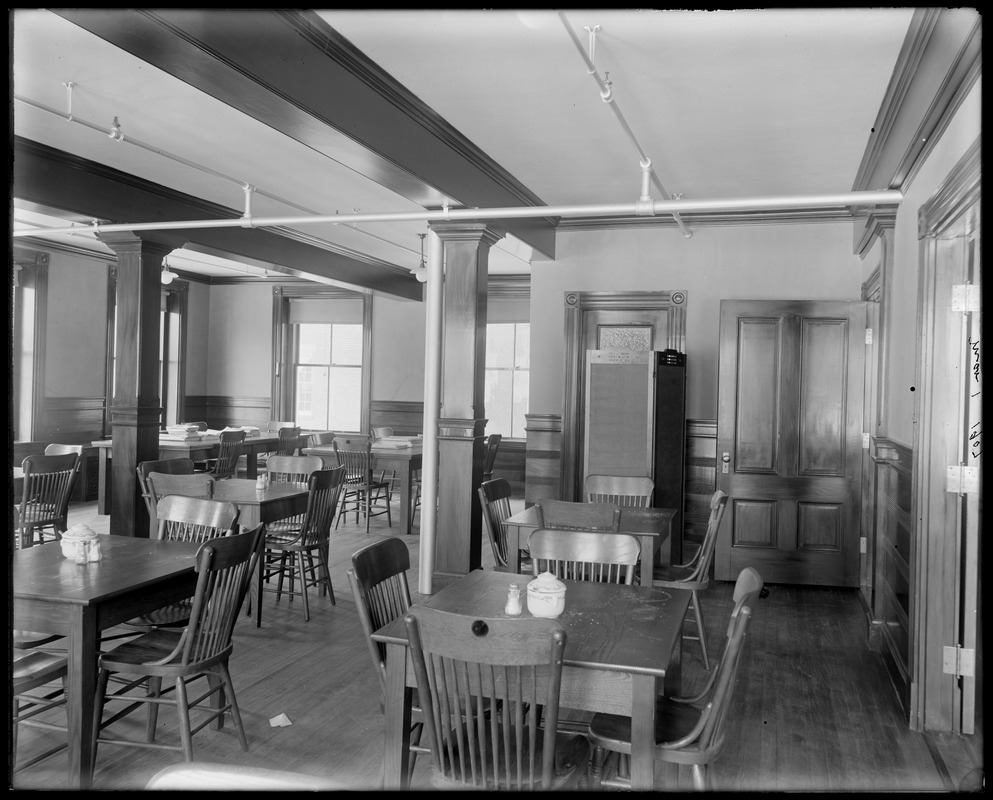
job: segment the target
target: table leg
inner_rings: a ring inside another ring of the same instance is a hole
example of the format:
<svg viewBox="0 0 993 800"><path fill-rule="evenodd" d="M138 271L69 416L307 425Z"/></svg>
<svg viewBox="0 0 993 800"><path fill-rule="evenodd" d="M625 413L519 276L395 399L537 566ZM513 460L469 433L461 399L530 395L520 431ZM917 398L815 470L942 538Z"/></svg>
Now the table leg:
<svg viewBox="0 0 993 800"><path fill-rule="evenodd" d="M657 537L650 535L645 535L640 537L641 543L641 555L639 569L639 584L642 586L649 586L653 585L654 577L654 566L656 557L655 546Z"/></svg>
<svg viewBox="0 0 993 800"><path fill-rule="evenodd" d="M656 676L633 674L632 679L631 778L631 787L633 791L653 789L654 781L655 728L656 708Z"/></svg>
<svg viewBox="0 0 993 800"><path fill-rule="evenodd" d="M411 534L412 522L412 516L410 506L412 495L412 473L409 462L400 462L395 466L400 487L400 512L399 526L401 531L406 535Z"/></svg>
<svg viewBox="0 0 993 800"><path fill-rule="evenodd" d="M98 500L97 513L101 515L106 515L110 513L109 495L110 447L99 447L99 454L98 485Z"/></svg>
<svg viewBox="0 0 993 800"><path fill-rule="evenodd" d="M402 644L388 644L386 660L386 696L384 700L384 758L383 789L406 789L408 781L412 690L406 686L407 648Z"/></svg>
<svg viewBox="0 0 993 800"><path fill-rule="evenodd" d="M521 565L520 562L520 543L521 533L519 525L509 524L505 526L507 537L507 549L508 571L515 574L520 574Z"/></svg>
<svg viewBox="0 0 993 800"><path fill-rule="evenodd" d="M250 450L246 455L246 474L247 478L255 479L258 475L257 463L257 454L254 450Z"/></svg>
<svg viewBox="0 0 993 800"><path fill-rule="evenodd" d="M68 735L69 789L89 790L92 780L92 768L94 744L94 721L98 639L95 608L71 604L66 607L69 617L67 651L68 666L67 675L67 702L66 707Z"/></svg>

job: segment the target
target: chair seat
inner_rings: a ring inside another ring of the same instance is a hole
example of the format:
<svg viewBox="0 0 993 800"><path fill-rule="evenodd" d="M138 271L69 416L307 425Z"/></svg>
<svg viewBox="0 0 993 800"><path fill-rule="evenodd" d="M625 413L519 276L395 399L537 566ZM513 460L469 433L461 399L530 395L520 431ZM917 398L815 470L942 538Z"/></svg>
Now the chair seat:
<svg viewBox="0 0 993 800"><path fill-rule="evenodd" d="M13 693L17 695L63 677L67 674L67 660L65 655L54 654L38 650L18 651L14 656L12 674Z"/></svg>
<svg viewBox="0 0 993 800"><path fill-rule="evenodd" d="M653 579L657 582L663 581L668 582L681 582L680 588L690 589L691 588L703 588L710 580L686 582L693 572L694 567L689 567L677 565L656 565L653 571Z"/></svg>
<svg viewBox="0 0 993 800"><path fill-rule="evenodd" d="M100 657L100 667L117 672L129 672L130 668L138 668L141 673L151 674L153 669L147 663L164 659L174 651L182 636L182 631L165 628L155 628L155 629L121 645Z"/></svg>
<svg viewBox="0 0 993 800"><path fill-rule="evenodd" d="M290 543L298 538L302 529L302 522L298 520L291 522L286 520L267 523L265 539L267 545L278 543Z"/></svg>
<svg viewBox="0 0 993 800"><path fill-rule="evenodd" d="M673 702L670 698L660 697L656 704L655 743L676 741L690 733L700 718L701 709L694 704ZM630 753L631 733L631 717L604 713L595 713L589 725L588 734L593 744L617 752Z"/></svg>
<svg viewBox="0 0 993 800"><path fill-rule="evenodd" d="M125 625L134 627L145 628L160 626L169 626L184 625L188 623L192 609L192 599L185 599L128 620Z"/></svg>

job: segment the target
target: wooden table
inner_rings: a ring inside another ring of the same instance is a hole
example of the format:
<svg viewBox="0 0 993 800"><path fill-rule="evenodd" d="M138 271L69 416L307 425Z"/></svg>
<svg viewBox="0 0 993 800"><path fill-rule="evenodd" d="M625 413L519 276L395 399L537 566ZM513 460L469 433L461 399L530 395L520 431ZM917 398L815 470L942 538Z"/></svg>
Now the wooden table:
<svg viewBox="0 0 993 800"><path fill-rule="evenodd" d="M407 535L411 534L413 513L411 506L413 488L412 475L422 468L423 444L416 444L406 448L372 448L374 470L395 470L400 488L400 512L399 527ZM325 461L325 466L330 468L338 465L331 445L303 448L302 454L321 456Z"/></svg>
<svg viewBox="0 0 993 800"><path fill-rule="evenodd" d="M653 565L657 563L669 564L673 521L677 510L666 508L639 508L622 506L619 532L633 535L639 538L642 547L639 569L639 582L643 585L649 585L646 577L651 576ZM532 506L509 517L505 522L507 533L508 571L520 573L519 547L526 544L531 532L541 527L538 506Z"/></svg>
<svg viewBox="0 0 993 800"><path fill-rule="evenodd" d="M159 459L188 458L196 462L217 457L219 450L220 442L217 436L204 436L200 440L190 441L159 439ZM102 514L110 514L110 501L108 488L111 479L110 464L112 456L112 440L101 440L90 443L99 450L98 493L97 513ZM242 454L246 456L247 475L250 479L257 477L257 455L275 450L279 446L278 433L264 433L259 436L247 437L242 444Z"/></svg>
<svg viewBox="0 0 993 800"><path fill-rule="evenodd" d="M565 611L558 619L568 632L559 705L564 708L632 716L631 781L634 789L653 789L656 696L663 690L669 694L679 692L682 622L692 594L687 590L566 581ZM408 769L411 693L416 684L407 649L407 631L402 617L375 631L372 638L387 645L385 720L384 788L404 788ZM502 616L509 582L520 584L523 598L531 576L476 570L424 600L422 605L468 615ZM525 603L524 616L530 616Z"/></svg>
<svg viewBox="0 0 993 800"><path fill-rule="evenodd" d="M243 533L261 523L269 523L306 513L309 492L307 483L296 482L280 483L272 483L262 490L257 489L255 479L247 479L231 478L215 481L212 499L234 503L239 509L239 524ZM250 616L260 599L258 595L259 589L257 580L251 580L246 614Z"/></svg>
<svg viewBox="0 0 993 800"><path fill-rule="evenodd" d="M15 551L12 558L14 628L66 635L68 655L67 704L69 785L71 789L88 789L92 780L93 724L100 631L193 595L196 587L195 556L200 546L194 543L163 541L135 537L101 535L103 560L80 565L63 556L60 543L53 542Z"/></svg>

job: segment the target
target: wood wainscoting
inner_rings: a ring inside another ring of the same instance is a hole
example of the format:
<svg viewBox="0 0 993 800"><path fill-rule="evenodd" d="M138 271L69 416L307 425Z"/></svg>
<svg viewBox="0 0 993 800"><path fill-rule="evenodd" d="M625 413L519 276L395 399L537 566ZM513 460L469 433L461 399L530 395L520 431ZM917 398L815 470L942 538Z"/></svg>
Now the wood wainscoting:
<svg viewBox="0 0 993 800"><path fill-rule="evenodd" d="M373 400L370 404L370 428L391 427L395 436L412 436L422 434L424 429L423 420L423 402L403 401L379 401Z"/></svg>
<svg viewBox="0 0 993 800"><path fill-rule="evenodd" d="M911 674L909 661L913 646L912 635L913 586L911 569L914 529L912 518L913 454L910 447L884 438L874 438L871 443L875 493L871 499L873 528L869 535L868 547L874 561L870 606L868 610L868 647L882 655L894 687L905 712L910 713Z"/></svg>

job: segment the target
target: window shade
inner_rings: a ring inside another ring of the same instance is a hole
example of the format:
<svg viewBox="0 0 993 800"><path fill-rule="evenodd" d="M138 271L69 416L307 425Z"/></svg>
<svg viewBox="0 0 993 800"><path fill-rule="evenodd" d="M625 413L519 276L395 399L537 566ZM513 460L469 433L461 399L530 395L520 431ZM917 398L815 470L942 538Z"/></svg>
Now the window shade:
<svg viewBox="0 0 993 800"><path fill-rule="evenodd" d="M363 324L363 299L345 299L289 298L289 324L314 323L324 324L339 323L352 323Z"/></svg>

